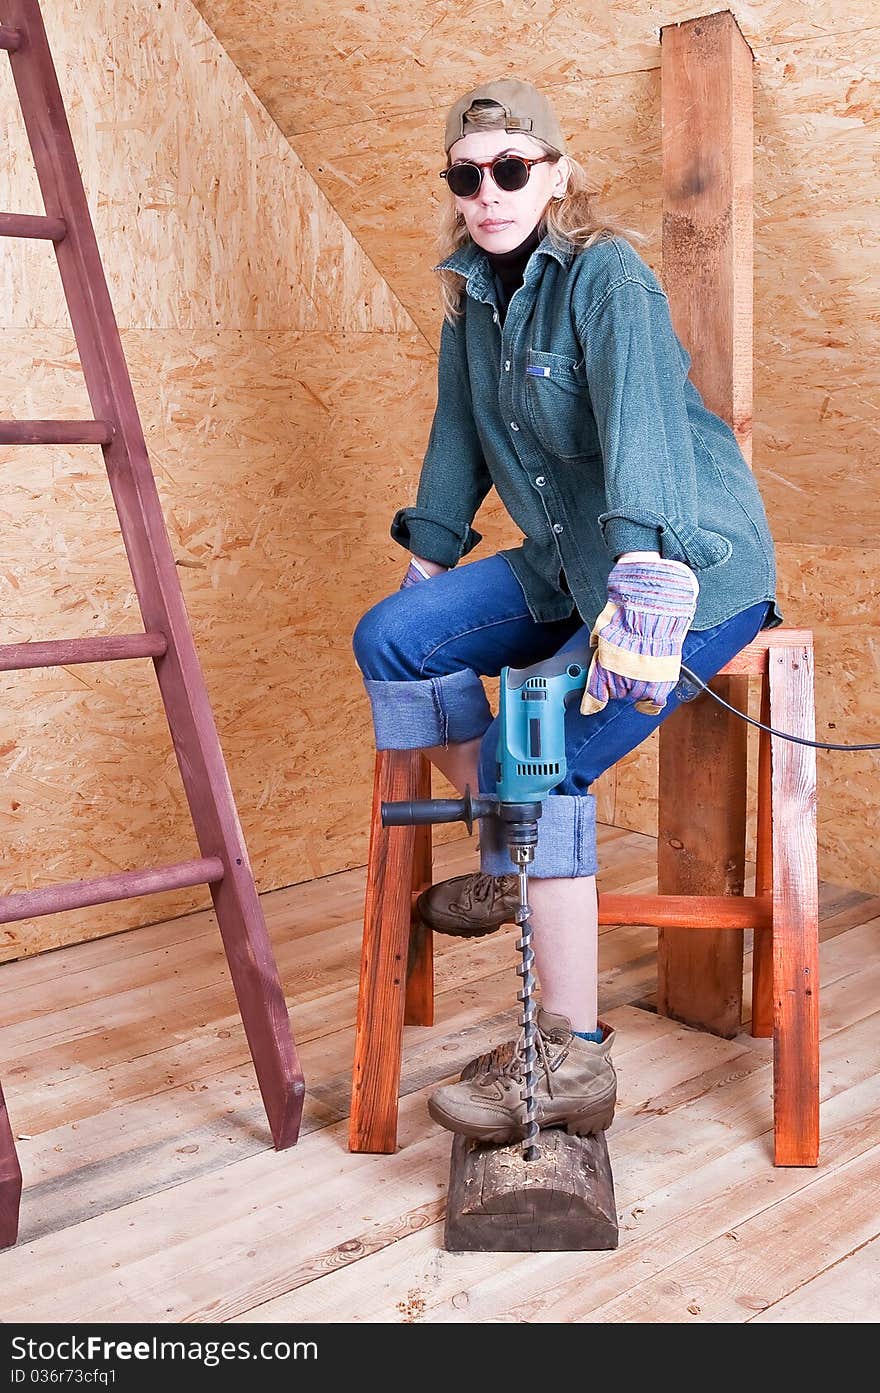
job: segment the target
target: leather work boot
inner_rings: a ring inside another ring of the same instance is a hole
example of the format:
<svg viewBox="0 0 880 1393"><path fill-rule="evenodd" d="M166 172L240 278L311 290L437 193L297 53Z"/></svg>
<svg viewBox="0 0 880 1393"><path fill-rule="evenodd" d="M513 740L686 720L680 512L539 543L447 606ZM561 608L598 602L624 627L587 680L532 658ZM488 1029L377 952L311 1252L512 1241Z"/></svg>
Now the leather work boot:
<svg viewBox="0 0 880 1393"><path fill-rule="evenodd" d="M418 897L417 904L418 913L425 924L442 933L464 937L481 937L508 923L514 923L518 900L518 878L515 873L496 877L479 871L443 881L431 886Z"/></svg>
<svg viewBox="0 0 880 1393"><path fill-rule="evenodd" d="M586 1041L572 1034L569 1018L540 1009L537 1016L536 1052L535 1119L542 1128L564 1124L569 1135L585 1136L607 1129L612 1123L616 1099L616 1073L609 1055L616 1033L601 1022L605 1034L602 1043ZM524 1138L526 1130L523 1092L523 1038L521 1034L510 1061L495 1071L439 1088L427 1102L431 1117L447 1129L481 1141L503 1144Z"/></svg>

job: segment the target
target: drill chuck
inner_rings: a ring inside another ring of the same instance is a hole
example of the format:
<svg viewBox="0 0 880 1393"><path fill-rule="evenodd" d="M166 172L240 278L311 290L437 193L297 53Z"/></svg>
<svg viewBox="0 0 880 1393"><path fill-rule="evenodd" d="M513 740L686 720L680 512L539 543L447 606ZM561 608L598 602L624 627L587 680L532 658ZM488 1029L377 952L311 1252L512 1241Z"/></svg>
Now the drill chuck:
<svg viewBox="0 0 880 1393"><path fill-rule="evenodd" d="M511 859L516 866L525 866L534 861L535 849L534 844L523 845L521 846L509 844L509 848Z"/></svg>

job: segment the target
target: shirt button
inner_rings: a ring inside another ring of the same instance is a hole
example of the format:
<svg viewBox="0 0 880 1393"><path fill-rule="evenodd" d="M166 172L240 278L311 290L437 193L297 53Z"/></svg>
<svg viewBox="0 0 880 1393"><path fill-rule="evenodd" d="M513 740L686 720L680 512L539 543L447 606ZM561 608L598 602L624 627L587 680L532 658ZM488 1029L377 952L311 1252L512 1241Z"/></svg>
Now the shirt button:
<svg viewBox="0 0 880 1393"><path fill-rule="evenodd" d="M499 316L497 312L493 312L493 321L497 324L499 321Z"/></svg>
<svg viewBox="0 0 880 1393"><path fill-rule="evenodd" d="M546 482L545 476L537 476L535 480L536 487L544 487Z"/></svg>
<svg viewBox="0 0 880 1393"><path fill-rule="evenodd" d="M519 431L519 427L516 422L510 422L510 428L514 431Z"/></svg>
<svg viewBox="0 0 880 1393"><path fill-rule="evenodd" d="M511 367L511 363L510 360L506 360L504 365L505 371L509 371Z"/></svg>
<svg viewBox="0 0 880 1393"><path fill-rule="evenodd" d="M557 523L553 525L553 529L554 533L559 534L563 533L564 529L562 524Z"/></svg>

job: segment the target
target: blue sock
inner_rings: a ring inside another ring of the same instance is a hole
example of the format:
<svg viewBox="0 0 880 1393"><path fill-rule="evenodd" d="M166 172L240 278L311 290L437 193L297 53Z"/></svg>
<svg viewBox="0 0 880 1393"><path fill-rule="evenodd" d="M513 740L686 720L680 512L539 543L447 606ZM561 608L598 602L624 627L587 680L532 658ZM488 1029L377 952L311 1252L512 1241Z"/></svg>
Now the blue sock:
<svg viewBox="0 0 880 1393"><path fill-rule="evenodd" d="M573 1031L572 1033L579 1038L590 1042L601 1043L603 1039L603 1030L600 1028L592 1032L583 1032Z"/></svg>

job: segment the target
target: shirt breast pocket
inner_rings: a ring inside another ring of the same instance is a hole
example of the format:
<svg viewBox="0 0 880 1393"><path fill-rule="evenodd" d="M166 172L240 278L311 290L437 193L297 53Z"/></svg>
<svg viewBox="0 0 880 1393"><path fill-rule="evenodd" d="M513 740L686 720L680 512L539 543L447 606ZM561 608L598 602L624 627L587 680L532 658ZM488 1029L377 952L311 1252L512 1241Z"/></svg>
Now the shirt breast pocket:
<svg viewBox="0 0 880 1393"><path fill-rule="evenodd" d="M524 388L527 418L532 431L545 451L564 460L580 460L599 457L601 453L595 420L590 402L584 363L562 355L530 349L527 353Z"/></svg>

